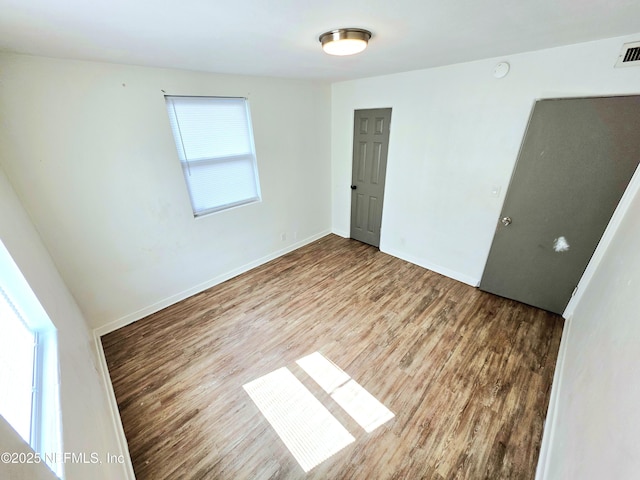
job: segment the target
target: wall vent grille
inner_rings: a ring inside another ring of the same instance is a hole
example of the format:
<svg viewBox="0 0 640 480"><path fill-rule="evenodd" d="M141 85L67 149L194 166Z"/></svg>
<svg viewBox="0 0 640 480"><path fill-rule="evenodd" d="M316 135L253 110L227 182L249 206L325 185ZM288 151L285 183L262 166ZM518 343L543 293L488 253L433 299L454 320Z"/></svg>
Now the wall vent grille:
<svg viewBox="0 0 640 480"><path fill-rule="evenodd" d="M640 41L638 42L633 42L624 44L621 52L615 65L615 67L640 66Z"/></svg>

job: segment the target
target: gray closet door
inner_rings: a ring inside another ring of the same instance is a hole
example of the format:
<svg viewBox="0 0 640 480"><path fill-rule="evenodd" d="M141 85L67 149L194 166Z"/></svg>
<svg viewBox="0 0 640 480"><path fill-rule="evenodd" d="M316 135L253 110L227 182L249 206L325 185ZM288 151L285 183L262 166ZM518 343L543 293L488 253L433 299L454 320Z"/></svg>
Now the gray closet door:
<svg viewBox="0 0 640 480"><path fill-rule="evenodd" d="M351 213L350 236L355 239L374 246L379 247L388 148L391 113L391 108L385 109L368 109L355 111L353 148Z"/></svg>
<svg viewBox="0 0 640 480"><path fill-rule="evenodd" d="M608 97L542 100L535 104L505 200L480 286L483 290L557 313L563 312L591 257L640 160L640 96Z"/></svg>

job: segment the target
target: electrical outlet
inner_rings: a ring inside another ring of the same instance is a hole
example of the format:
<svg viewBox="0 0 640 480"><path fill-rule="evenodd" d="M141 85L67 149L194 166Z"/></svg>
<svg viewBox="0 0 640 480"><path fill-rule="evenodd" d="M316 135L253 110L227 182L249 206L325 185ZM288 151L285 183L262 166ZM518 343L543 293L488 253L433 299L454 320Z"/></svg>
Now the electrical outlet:
<svg viewBox="0 0 640 480"><path fill-rule="evenodd" d="M280 237L281 239L281 241L286 241L286 234L287 233L283 232Z"/></svg>

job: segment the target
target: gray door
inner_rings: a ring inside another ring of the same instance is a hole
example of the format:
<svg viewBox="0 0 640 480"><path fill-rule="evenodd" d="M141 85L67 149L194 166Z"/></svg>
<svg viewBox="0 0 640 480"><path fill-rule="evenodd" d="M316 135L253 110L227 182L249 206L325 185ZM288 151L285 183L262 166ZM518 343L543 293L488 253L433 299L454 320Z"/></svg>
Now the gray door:
<svg viewBox="0 0 640 480"><path fill-rule="evenodd" d="M379 247L388 148L391 113L391 108L385 109L368 109L355 111L354 125L351 212L351 218L350 237L374 246Z"/></svg>
<svg viewBox="0 0 640 480"><path fill-rule="evenodd" d="M543 100L537 102L534 107L505 200L480 286L483 290L557 313L563 312L640 160L640 96Z"/></svg>

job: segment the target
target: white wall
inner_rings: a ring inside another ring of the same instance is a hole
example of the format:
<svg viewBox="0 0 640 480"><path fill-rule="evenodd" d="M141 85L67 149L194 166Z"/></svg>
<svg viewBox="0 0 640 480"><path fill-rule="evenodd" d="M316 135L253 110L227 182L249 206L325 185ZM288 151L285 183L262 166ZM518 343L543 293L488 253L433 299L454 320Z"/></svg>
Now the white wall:
<svg viewBox="0 0 640 480"><path fill-rule="evenodd" d="M0 161L50 252L62 276L91 326L107 328L134 320L308 240L330 231L330 85L305 81L221 75L2 54L0 58ZM247 96L250 103L263 201L194 220L165 109L162 89L168 94L228 96Z"/></svg>
<svg viewBox="0 0 640 480"><path fill-rule="evenodd" d="M575 311L568 334L566 352L561 374L553 389L558 389L555 420L550 430L550 446L544 479L636 479L640 471L640 368L640 311L638 304L640 291L640 194L636 194L600 264Z"/></svg>
<svg viewBox="0 0 640 480"><path fill-rule="evenodd" d="M0 160L63 277L92 327L102 327L120 319L132 319L228 274L291 247L293 230L300 239L315 238L332 225L334 232L348 236L353 109L392 106L393 111L381 249L472 284L479 282L500 209L534 98L640 93L640 68L612 69L622 43L639 39L638 35L433 69L335 84L330 89L324 84L249 77L237 77L11 55L0 55ZM559 414L553 426L547 478L629 478L638 471L639 385L635 375L640 362L635 342L639 337L636 302L640 268L638 253L640 202L637 197L573 317L565 367L560 378ZM161 89L170 94L249 96L251 105L264 202L193 221L164 108ZM0 235L61 333L62 394L65 450L117 450L83 318L5 177L0 175ZM499 81L491 76L494 65L502 59L511 62L511 74ZM74 478L96 476L80 465ZM494 185L502 188L498 198L490 195ZM283 230L289 235L286 243L279 240Z"/></svg>
<svg viewBox="0 0 640 480"><path fill-rule="evenodd" d="M0 461L0 476L5 480L56 480L57 478L47 466L43 463L5 463ZM34 452L29 446L2 416L0 416L0 452L5 453L18 454L24 454L26 459L33 459ZM19 460L20 456L13 459Z"/></svg>
<svg viewBox="0 0 640 480"><path fill-rule="evenodd" d="M438 68L339 83L332 85L332 211L333 231L347 237L349 229L353 109L393 107L381 239L381 250L473 285L479 284L495 228L529 115L535 99L544 98L640 93L640 68L613 68L623 42L640 40L639 35L629 36ZM503 80L492 77L493 68L500 60L511 63L511 72ZM499 197L491 196L495 186L501 189Z"/></svg>
<svg viewBox="0 0 640 480"><path fill-rule="evenodd" d="M63 448L65 452L90 454L96 451L100 458L106 458L106 453L121 454L120 447L114 430L105 388L97 369L97 359L93 341L81 312L65 285L33 225L0 167L0 238L6 247L58 331L60 370L60 386L63 438ZM67 480L92 478L103 479L126 478L125 466L118 464L91 465L66 463L65 468ZM0 445L13 442L13 436L5 429L0 429Z"/></svg>
<svg viewBox="0 0 640 480"><path fill-rule="evenodd" d="M640 94L640 67L613 69L622 44L640 39L640 34L440 68L334 84L332 88L332 200L333 231L348 236L349 216L353 109L393 107L381 245L382 250L471 284L478 284L534 99L617 94ZM545 429L545 444L550 448L543 453L539 479L637 478L640 467L640 410L640 365L638 300L640 277L640 194L636 194L591 280L576 307L563 337L564 362L554 382L554 410ZM511 63L510 75L499 80L492 77L493 67L501 60ZM494 185L502 188L498 198L491 196Z"/></svg>

